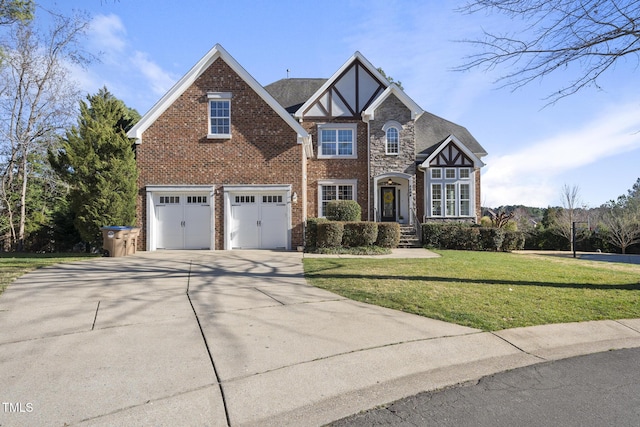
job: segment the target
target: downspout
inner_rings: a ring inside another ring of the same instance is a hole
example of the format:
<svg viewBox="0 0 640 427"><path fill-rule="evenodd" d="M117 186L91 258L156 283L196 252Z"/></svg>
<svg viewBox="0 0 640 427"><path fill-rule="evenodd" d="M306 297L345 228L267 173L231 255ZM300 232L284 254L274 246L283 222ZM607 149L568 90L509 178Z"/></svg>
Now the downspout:
<svg viewBox="0 0 640 427"><path fill-rule="evenodd" d="M367 208L368 216L367 220L371 222L372 214L371 197L370 186L371 188L371 174L370 172L371 168L370 145L370 116L366 115L364 111L362 113L362 120L367 123Z"/></svg>
<svg viewBox="0 0 640 427"><path fill-rule="evenodd" d="M371 176L370 171L371 167L370 146L370 121L367 121L367 189L368 189L367 193L368 215L368 220L371 221L372 207L370 201L371 195L370 191L371 183Z"/></svg>

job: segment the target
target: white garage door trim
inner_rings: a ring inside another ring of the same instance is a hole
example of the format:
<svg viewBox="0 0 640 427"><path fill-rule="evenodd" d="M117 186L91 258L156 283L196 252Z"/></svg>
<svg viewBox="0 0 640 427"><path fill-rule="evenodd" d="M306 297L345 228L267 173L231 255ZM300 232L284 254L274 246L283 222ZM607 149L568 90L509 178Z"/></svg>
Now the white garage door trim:
<svg viewBox="0 0 640 427"><path fill-rule="evenodd" d="M232 197L238 194L249 193L257 195L280 193L283 195L283 201L286 205L286 250L290 250L291 246L291 185L224 185L224 210L225 208L224 223L225 232L224 241L224 247L227 251L233 249L232 234L231 235L233 217L232 216L232 208L233 202Z"/></svg>
<svg viewBox="0 0 640 427"><path fill-rule="evenodd" d="M156 201L156 196L160 195L164 193L169 194L183 194L187 196L196 193L203 193L208 194L210 202L210 220L211 228L209 249L214 250L215 223L214 218L215 207L214 202L214 193L215 187L210 185L195 185L191 186L187 185L182 186L160 185L147 185L146 190L147 215L146 222L146 245L148 251L154 251L158 249L158 227Z"/></svg>

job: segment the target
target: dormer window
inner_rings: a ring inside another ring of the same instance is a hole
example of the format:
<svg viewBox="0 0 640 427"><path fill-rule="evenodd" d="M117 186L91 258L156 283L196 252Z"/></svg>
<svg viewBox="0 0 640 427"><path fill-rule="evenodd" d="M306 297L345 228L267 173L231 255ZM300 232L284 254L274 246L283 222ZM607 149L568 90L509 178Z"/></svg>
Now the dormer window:
<svg viewBox="0 0 640 427"><path fill-rule="evenodd" d="M394 121L390 121L385 124L382 129L385 133L385 154L390 155L398 155L400 146L400 130L402 127L400 124Z"/></svg>
<svg viewBox="0 0 640 427"><path fill-rule="evenodd" d="M231 93L214 92L212 93L208 93L209 109L209 123L208 138L213 139L231 139L231 116L230 112L231 108Z"/></svg>

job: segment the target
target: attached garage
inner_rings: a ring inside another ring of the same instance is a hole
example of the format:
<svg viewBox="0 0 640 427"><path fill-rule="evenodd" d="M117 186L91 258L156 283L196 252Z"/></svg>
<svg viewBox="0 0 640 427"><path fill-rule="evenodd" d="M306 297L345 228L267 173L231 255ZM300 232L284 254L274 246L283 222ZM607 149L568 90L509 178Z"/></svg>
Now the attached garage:
<svg viewBox="0 0 640 427"><path fill-rule="evenodd" d="M213 186L147 186L147 228L149 232L147 238L147 246L148 250L165 249L213 249L214 234L213 225L214 208L213 203Z"/></svg>
<svg viewBox="0 0 640 427"><path fill-rule="evenodd" d="M224 186L225 214L225 249L290 249L291 214L290 207L291 185L271 185L266 186Z"/></svg>

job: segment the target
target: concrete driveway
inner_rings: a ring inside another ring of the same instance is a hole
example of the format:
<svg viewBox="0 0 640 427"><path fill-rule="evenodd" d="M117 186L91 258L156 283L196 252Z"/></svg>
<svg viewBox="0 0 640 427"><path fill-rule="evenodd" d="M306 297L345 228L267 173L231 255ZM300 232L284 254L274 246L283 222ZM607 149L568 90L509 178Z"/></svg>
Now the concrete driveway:
<svg viewBox="0 0 640 427"><path fill-rule="evenodd" d="M25 275L10 286L0 298L0 426L127 425L200 425L204 426L277 425L318 425L426 390L430 390L540 361L615 348L640 346L640 321L608 321L518 329L489 333L351 301L308 285L303 277L300 253L267 251L161 251L122 258L104 258L44 268Z"/></svg>

